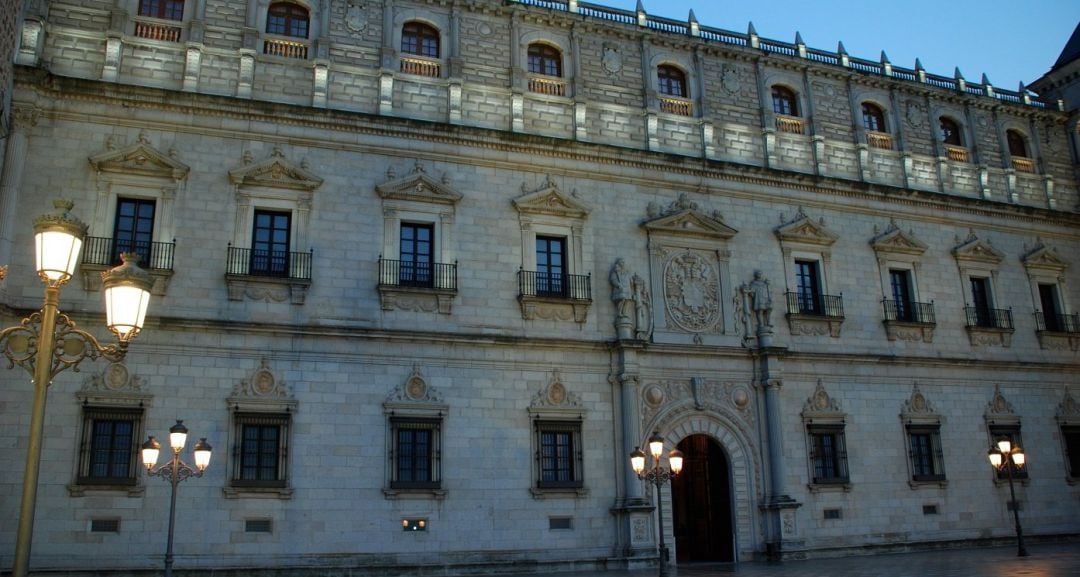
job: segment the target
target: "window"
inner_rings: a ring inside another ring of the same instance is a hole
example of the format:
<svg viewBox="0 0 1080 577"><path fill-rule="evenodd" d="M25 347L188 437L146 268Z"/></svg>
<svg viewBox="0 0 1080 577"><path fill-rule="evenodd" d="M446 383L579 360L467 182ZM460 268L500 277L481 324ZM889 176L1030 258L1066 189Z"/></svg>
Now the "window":
<svg viewBox="0 0 1080 577"><path fill-rule="evenodd" d="M882 108L872 103L867 102L862 104L863 125L866 130L878 132L887 132L884 113Z"/></svg>
<svg viewBox="0 0 1080 577"><path fill-rule="evenodd" d="M1060 312L1058 293L1058 288L1056 284L1052 284L1038 283L1038 292L1041 309L1041 313L1043 320L1043 330L1054 332L1062 332L1066 331L1066 320Z"/></svg>
<svg viewBox="0 0 1080 577"><path fill-rule="evenodd" d="M659 92L665 95L683 98L688 97L686 76L684 72L675 66L667 65L661 65L657 67Z"/></svg>
<svg viewBox="0 0 1080 577"><path fill-rule="evenodd" d="M945 144L959 147L963 145L961 128L955 120L942 116L939 121L941 141Z"/></svg>
<svg viewBox="0 0 1080 577"><path fill-rule="evenodd" d="M392 476L390 485L392 489L436 489L440 487L440 419L391 418L391 433L393 438L392 461Z"/></svg>
<svg viewBox="0 0 1080 577"><path fill-rule="evenodd" d="M1002 424L996 425L992 424L988 426L990 437L990 444L994 445L1001 440L1005 439L1009 440L1013 448L1019 447L1027 451L1027 448L1023 444L1019 424ZM1013 474L1014 478L1024 479L1028 478L1027 468L1014 469ZM1008 470L997 470L996 475L998 480L1006 480L1009 475Z"/></svg>
<svg viewBox="0 0 1080 577"><path fill-rule="evenodd" d="M268 276L288 276L289 270L289 256L291 221L291 214L287 212L256 210L254 214L251 259L249 273L253 275Z"/></svg>
<svg viewBox="0 0 1080 577"><path fill-rule="evenodd" d="M799 116L796 94L789 88L782 86L773 86L771 93L772 95L773 109L774 113L789 116Z"/></svg>
<svg viewBox="0 0 1080 577"><path fill-rule="evenodd" d="M810 455L812 467L812 484L844 484L848 482L848 476L847 459L843 425L810 425L808 429L810 444Z"/></svg>
<svg viewBox="0 0 1080 577"><path fill-rule="evenodd" d="M565 251L566 239L561 237L538 236L536 238L536 276L535 280L536 294L540 296L562 296L566 295L565 260Z"/></svg>
<svg viewBox="0 0 1080 577"><path fill-rule="evenodd" d="M580 435L580 422L536 421L536 430L538 451L536 456L539 475L536 486L541 489L552 488L577 488L582 486Z"/></svg>
<svg viewBox="0 0 1080 577"><path fill-rule="evenodd" d="M1061 426L1061 432L1064 445L1067 471L1068 476L1073 479L1080 478L1080 426Z"/></svg>
<svg viewBox="0 0 1080 577"><path fill-rule="evenodd" d="M563 77L562 64L562 56L560 51L556 48L550 45L542 43L533 43L528 46L528 70L530 73L556 77Z"/></svg>
<svg viewBox="0 0 1080 577"><path fill-rule="evenodd" d="M906 270L890 269L889 274L890 288L892 300L891 308L894 314L894 320L910 322L916 321L916 318L912 296L910 275L910 271Z"/></svg>
<svg viewBox="0 0 1080 577"><path fill-rule="evenodd" d="M403 286L412 286L427 287L432 286L433 225L429 224L402 223L400 230L400 258L399 283Z"/></svg>
<svg viewBox="0 0 1080 577"><path fill-rule="evenodd" d="M136 484L137 455L141 432L140 427L142 411L137 409L86 407L83 412L83 433L80 454L80 467L78 483L88 485L132 485Z"/></svg>
<svg viewBox="0 0 1080 577"><path fill-rule="evenodd" d="M1007 144L1010 156L1015 157L1026 158L1028 157L1028 153L1026 140L1022 133L1014 129L1010 129L1006 131L1006 136Z"/></svg>
<svg viewBox="0 0 1080 577"><path fill-rule="evenodd" d="M300 5L287 2L276 2L269 6L267 14L266 33L307 39L309 31L309 15L307 10Z"/></svg>
<svg viewBox="0 0 1080 577"><path fill-rule="evenodd" d="M913 481L941 481L945 478L939 426L931 425L916 426L912 425L907 428Z"/></svg>
<svg viewBox="0 0 1080 577"><path fill-rule="evenodd" d="M818 315L823 313L821 287L819 279L818 262L806 260L795 260L795 267L796 295L798 306L798 313L803 314Z"/></svg>
<svg viewBox="0 0 1080 577"><path fill-rule="evenodd" d="M287 482L287 443L290 418L288 414L252 413L237 413L234 417L237 439L234 456L234 471L232 485L238 487L263 487L274 488L285 487Z"/></svg>
<svg viewBox="0 0 1080 577"><path fill-rule="evenodd" d="M413 21L405 24L402 29L401 40L401 49L403 53L432 58L440 58L440 40L439 33L435 28L420 22Z"/></svg>
<svg viewBox="0 0 1080 577"><path fill-rule="evenodd" d="M120 254L128 252L135 252L140 256L139 264L144 267L152 266L151 251L153 236L156 202L152 200L118 198L113 236L114 242L111 258L113 263L120 263Z"/></svg>
<svg viewBox="0 0 1080 577"><path fill-rule="evenodd" d="M143 16L178 21L183 19L184 0L140 0L138 10L138 15Z"/></svg>
<svg viewBox="0 0 1080 577"><path fill-rule="evenodd" d="M989 279L985 277L970 277L972 305L975 313L975 319L977 326L986 327L990 327L995 326L993 314Z"/></svg>

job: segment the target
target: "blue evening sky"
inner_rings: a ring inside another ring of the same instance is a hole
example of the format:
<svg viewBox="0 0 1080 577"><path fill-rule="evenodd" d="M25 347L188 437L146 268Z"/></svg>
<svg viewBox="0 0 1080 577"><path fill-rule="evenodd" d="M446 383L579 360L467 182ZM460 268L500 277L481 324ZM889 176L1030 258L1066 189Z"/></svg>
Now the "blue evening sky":
<svg viewBox="0 0 1080 577"><path fill-rule="evenodd" d="M753 22L760 37L792 43L798 30L809 47L834 51L841 40L850 56L878 61L882 49L894 65L913 69L916 56L929 73L951 77L957 65L966 79L978 83L985 71L993 86L1015 90L1019 81L1029 84L1049 70L1080 20L1080 0L762 0L756 1L714 0L642 0L646 13L684 21L692 7L701 25L741 32L746 32L748 22ZM587 0L591 3L633 11L638 0Z"/></svg>

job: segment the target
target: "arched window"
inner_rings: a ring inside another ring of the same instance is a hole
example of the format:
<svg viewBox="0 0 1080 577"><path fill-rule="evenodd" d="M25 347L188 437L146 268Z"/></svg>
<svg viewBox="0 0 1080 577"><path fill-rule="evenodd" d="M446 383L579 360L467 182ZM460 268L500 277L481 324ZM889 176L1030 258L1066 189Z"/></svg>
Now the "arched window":
<svg viewBox="0 0 1080 577"><path fill-rule="evenodd" d="M1013 129L1006 130L1006 138L1010 156L1022 158L1028 158L1029 154L1028 154L1026 138L1024 136L1020 131Z"/></svg>
<svg viewBox="0 0 1080 577"><path fill-rule="evenodd" d="M300 38L308 38L309 30L309 15L307 9L300 5L287 2L275 2L269 6L267 15L266 32L272 34Z"/></svg>
<svg viewBox="0 0 1080 577"><path fill-rule="evenodd" d="M774 113L789 116L799 116L797 97L793 90L783 86L772 86L772 97Z"/></svg>
<svg viewBox="0 0 1080 577"><path fill-rule="evenodd" d="M183 20L184 0L140 0L138 11L138 15L143 16L178 21Z"/></svg>
<svg viewBox="0 0 1080 577"><path fill-rule="evenodd" d="M884 111L876 104L868 102L863 102L862 107L863 125L866 130L884 133L888 131L886 127Z"/></svg>
<svg viewBox="0 0 1080 577"><path fill-rule="evenodd" d="M945 144L955 146L963 146L962 132L960 126L954 119L942 116L939 121L941 141Z"/></svg>
<svg viewBox="0 0 1080 577"><path fill-rule="evenodd" d="M551 45L540 43L534 43L529 45L528 50L528 70L530 73L558 77L562 77L562 54L558 49Z"/></svg>
<svg viewBox="0 0 1080 577"><path fill-rule="evenodd" d="M684 72L675 66L669 65L661 65L657 67L659 93L666 95L683 98L688 97L686 76Z"/></svg>
<svg viewBox="0 0 1080 577"><path fill-rule="evenodd" d="M439 32L431 26L417 21L406 22L402 29L401 40L401 52L431 58L440 58L440 41Z"/></svg>

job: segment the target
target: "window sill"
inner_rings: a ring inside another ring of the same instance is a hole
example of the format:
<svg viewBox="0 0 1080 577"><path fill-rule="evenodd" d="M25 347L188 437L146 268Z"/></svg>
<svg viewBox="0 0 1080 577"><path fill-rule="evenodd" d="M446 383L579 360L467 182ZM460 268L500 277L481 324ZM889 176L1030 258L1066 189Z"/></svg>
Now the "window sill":
<svg viewBox="0 0 1080 577"><path fill-rule="evenodd" d="M530 493L534 499L539 500L554 498L582 498L587 497L589 493L588 489L583 486L577 487L534 487L530 487Z"/></svg>
<svg viewBox="0 0 1080 577"><path fill-rule="evenodd" d="M906 341L932 343L936 323L925 323L908 321L884 320L888 341Z"/></svg>
<svg viewBox="0 0 1080 577"><path fill-rule="evenodd" d="M908 483L910 488L913 490L931 488L939 488L943 489L947 487L948 481L944 479L936 480L917 480L909 479Z"/></svg>
<svg viewBox="0 0 1080 577"><path fill-rule="evenodd" d="M808 483L807 486L811 493L824 492L850 492L852 487L849 481L839 481L841 482L817 483Z"/></svg>
<svg viewBox="0 0 1080 577"><path fill-rule="evenodd" d="M250 300L268 302L289 302L296 305L303 305L311 283L311 279L300 279L250 276L242 275L226 275L226 280L229 300L238 301L246 299Z"/></svg>
<svg viewBox="0 0 1080 577"><path fill-rule="evenodd" d="M142 497L145 491L145 487L133 480L131 484L83 484L78 482L67 485L70 497L83 497L88 494L105 493L115 493L126 492L128 497Z"/></svg>
<svg viewBox="0 0 1080 577"><path fill-rule="evenodd" d="M384 497L389 500L406 499L429 499L442 500L446 498L447 494L447 490L439 488L418 489L394 488L383 488Z"/></svg>
<svg viewBox="0 0 1080 577"><path fill-rule="evenodd" d="M1080 350L1080 333L1072 333L1041 330L1043 331L1036 331L1041 349L1048 350L1068 350L1075 351Z"/></svg>
<svg viewBox="0 0 1080 577"><path fill-rule="evenodd" d="M800 335L815 336L828 335L833 338L839 338L841 333L841 326L845 317L831 317L823 315L817 315L801 313L788 313L787 318L791 335Z"/></svg>
<svg viewBox="0 0 1080 577"><path fill-rule="evenodd" d="M966 329L972 346L998 346L1006 348L1011 347L1012 337L1015 329L981 326L967 326Z"/></svg>
<svg viewBox="0 0 1080 577"><path fill-rule="evenodd" d="M259 498L289 500L292 498L294 490L288 487L247 487L229 486L222 489L226 499L249 498Z"/></svg>
<svg viewBox="0 0 1080 577"><path fill-rule="evenodd" d="M567 321L572 320L579 323L584 323L587 318L588 311L592 303L592 299L580 299L547 297L524 295L519 295L518 299L521 307L523 319L528 320L552 320Z"/></svg>
<svg viewBox="0 0 1080 577"><path fill-rule="evenodd" d="M382 310L400 310L416 312L437 312L441 314L451 314L453 300L457 293L455 289L447 289L432 287L411 287L388 285L379 285L378 288Z"/></svg>

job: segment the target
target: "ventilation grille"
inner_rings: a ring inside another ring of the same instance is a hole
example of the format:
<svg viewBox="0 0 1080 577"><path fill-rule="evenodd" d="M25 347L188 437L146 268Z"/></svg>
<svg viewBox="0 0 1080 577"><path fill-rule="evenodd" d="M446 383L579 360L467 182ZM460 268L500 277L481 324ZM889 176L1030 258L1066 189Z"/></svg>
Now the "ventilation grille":
<svg viewBox="0 0 1080 577"><path fill-rule="evenodd" d="M272 523L271 519L247 519L245 522L245 533L272 533Z"/></svg>
<svg viewBox="0 0 1080 577"><path fill-rule="evenodd" d="M572 530L572 517L549 517L549 530Z"/></svg>
<svg viewBox="0 0 1080 577"><path fill-rule="evenodd" d="M90 524L90 532L97 533L101 532L108 533L118 533L120 529L120 519L116 518L111 519L91 519Z"/></svg>
<svg viewBox="0 0 1080 577"><path fill-rule="evenodd" d="M824 513L824 519L829 520L837 520L842 518L842 510L838 508L831 509L825 509L823 513Z"/></svg>

